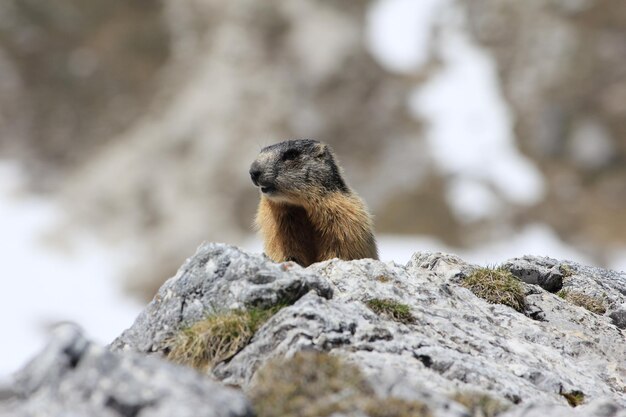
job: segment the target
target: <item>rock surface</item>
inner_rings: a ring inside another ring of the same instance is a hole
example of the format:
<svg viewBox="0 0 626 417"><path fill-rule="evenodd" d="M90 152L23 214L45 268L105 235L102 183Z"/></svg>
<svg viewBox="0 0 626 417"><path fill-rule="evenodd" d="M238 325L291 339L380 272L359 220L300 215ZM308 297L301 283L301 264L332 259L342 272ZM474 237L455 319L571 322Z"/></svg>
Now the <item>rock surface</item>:
<svg viewBox="0 0 626 417"><path fill-rule="evenodd" d="M240 417L253 416L249 403L241 393L213 381L190 369L171 364L157 358L133 354L118 354L91 343L73 325L59 328L47 348L21 371L16 378L15 396L0 403L0 417L57 416L88 417L94 416L111 417L127 417L140 416L145 417L170 416Z"/></svg>
<svg viewBox="0 0 626 417"><path fill-rule="evenodd" d="M330 297L332 293L331 284L316 274L308 272L295 263L276 264L260 255L250 255L231 246L215 244L203 244L194 256L188 259L175 276L163 285L154 299L140 315L134 324L112 343L111 348L115 350L131 349L142 352L151 352L158 351L164 347L163 342L176 331L203 318L209 313L251 307L268 307L282 303L292 303L310 290L314 290L323 297Z"/></svg>
<svg viewBox="0 0 626 417"><path fill-rule="evenodd" d="M534 285L526 285L527 301L545 314L543 321L534 320L505 306L488 304L457 284L472 267L458 258L439 254L416 254L406 267L367 260L350 262L330 261L309 267L334 283L335 296L329 300L310 294L279 313L259 331L251 343L230 361L217 367L214 373L226 382L246 386L251 380L257 367L270 357L308 348L332 351L361 366L377 388L388 395L414 395L427 387L429 391L450 396L456 391L481 389L513 403L526 402L567 404L563 393L581 391L589 398L612 398L625 406L626 351L624 334L605 316L599 316L572 305ZM402 324L373 313L362 302L372 298L390 298L410 306L415 323ZM625 277L605 271L605 286L619 285ZM535 259L535 268L540 270L542 259Z"/></svg>
<svg viewBox="0 0 626 417"><path fill-rule="evenodd" d="M489 304L461 285L462 281L478 268L455 256L438 253L416 253L407 265L368 260L347 261L333 260L302 268L291 263L277 264L260 255L248 254L234 247L220 244L204 244L161 289L134 324L110 345L111 354L97 349L98 360L80 360L75 374L106 360L140 365L140 352L158 356L166 350L165 340L207 316L235 309L264 308L288 303L259 328L246 346L211 370L204 383L214 387L213 377L248 394L255 385L255 373L270 361L310 350L329 353L359 368L379 399L392 398L425 403L435 417L481 416L456 399L459 394L485 395L509 408L500 417L564 416L583 417L626 417L626 337L618 325L624 306L626 275L549 258L525 257L506 261L502 266L523 280L527 308L521 313L503 305ZM22 374L44 373L45 378L27 378L18 385L31 405L33 398L48 398L59 389L51 387L61 368L46 357L69 359L75 351L94 351L78 338L70 344L57 343L53 356L47 351ZM601 298L607 309L604 314L594 313L551 292L560 287L562 291L574 291ZM403 317L373 311L371 300L391 300L409 309ZM224 415L246 415L246 403L230 390L224 391L236 401L223 401L237 410ZM201 377L184 376L201 386ZM127 385L146 383L137 376ZM163 372L180 368L164 364ZM74 404L70 395L61 404ZM89 401L106 402L100 396Z"/></svg>
<svg viewBox="0 0 626 417"><path fill-rule="evenodd" d="M504 413L499 417L543 417L552 416L591 417L622 417L626 416L626 411L622 408L609 401L598 401L591 404L578 408L574 410L565 406L555 405L532 405L519 407L511 411Z"/></svg>

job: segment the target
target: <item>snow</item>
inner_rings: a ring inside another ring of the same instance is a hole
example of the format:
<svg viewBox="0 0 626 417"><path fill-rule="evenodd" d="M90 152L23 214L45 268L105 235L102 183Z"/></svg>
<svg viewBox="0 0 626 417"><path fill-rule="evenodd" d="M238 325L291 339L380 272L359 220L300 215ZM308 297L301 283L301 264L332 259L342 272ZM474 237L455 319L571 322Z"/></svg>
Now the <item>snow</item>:
<svg viewBox="0 0 626 417"><path fill-rule="evenodd" d="M432 22L442 0L377 0L370 8L367 16L366 31L367 42L371 52L387 70L400 73L411 73L418 69L428 61L432 32Z"/></svg>
<svg viewBox="0 0 626 417"><path fill-rule="evenodd" d="M509 259L526 255L548 256L561 260L569 260L591 265L594 263L585 255L561 241L557 235L547 226L538 224L531 224L518 231L514 231L505 239L496 240L467 249L448 246L435 239L424 237L419 237L388 235L382 235L378 237L380 257L382 261L393 261L399 264L404 264L410 260L412 254L417 251L450 253L460 256L463 260L480 265L487 266L500 264Z"/></svg>
<svg viewBox="0 0 626 417"><path fill-rule="evenodd" d="M626 272L626 247L615 248L609 255L609 259L608 262L609 268L618 271Z"/></svg>
<svg viewBox="0 0 626 417"><path fill-rule="evenodd" d="M120 285L115 279L126 258L119 252L106 248L88 236L78 235L72 240L72 245L64 250L52 245L45 240L62 217L56 206L49 201L24 194L19 167L3 160L0 164L0 247L2 257L3 287L0 293L0 313L4 341L0 361L0 380L23 365L27 359L41 349L46 339L47 330L57 322L71 321L83 326L90 337L103 344L108 343L132 323L142 307L123 296L119 290Z"/></svg>
<svg viewBox="0 0 626 417"><path fill-rule="evenodd" d="M485 183L493 187L508 201L515 204L532 205L540 201L544 193L544 183L541 174L531 161L523 156L516 148L513 133L513 119L506 102L501 93L495 65L491 56L482 48L476 45L465 30L463 16L450 5L446 13L442 13L441 30L435 47L443 66L425 85L417 87L410 98L409 105L415 115L426 120L428 125L425 138L430 148L432 156L440 171L454 178L460 177ZM463 207L467 205L463 198L467 192L449 200L453 208L459 206L459 211L463 213Z"/></svg>
<svg viewBox="0 0 626 417"><path fill-rule="evenodd" d="M431 155L438 169L449 178L447 200L454 212L461 221L472 222L491 216L505 205L498 203L499 198L520 205L532 205L541 200L545 191L543 178L532 162L521 154L516 147L513 134L513 118L501 93L494 61L487 51L476 44L467 33L464 17L457 4L449 0L378 0L371 8L368 17L367 38L370 51L384 67L397 72L415 72L433 55L440 59L441 66L425 85L417 86L409 99L409 106L414 115L427 124L425 138ZM432 37L436 29L438 37Z"/></svg>
<svg viewBox="0 0 626 417"><path fill-rule="evenodd" d="M473 222L491 217L499 212L502 208L502 204L500 200L490 188L483 182L471 178L459 177L455 177L448 180L445 197L449 205L458 219L467 222Z"/></svg>
<svg viewBox="0 0 626 417"><path fill-rule="evenodd" d="M529 224L517 232L512 231L510 236L493 241L468 251L461 250L457 253L465 260L483 265L491 265L500 263L508 259L525 255L547 256L561 260L570 260L584 264L593 265L594 263L589 257L563 242L549 226L541 224Z"/></svg>

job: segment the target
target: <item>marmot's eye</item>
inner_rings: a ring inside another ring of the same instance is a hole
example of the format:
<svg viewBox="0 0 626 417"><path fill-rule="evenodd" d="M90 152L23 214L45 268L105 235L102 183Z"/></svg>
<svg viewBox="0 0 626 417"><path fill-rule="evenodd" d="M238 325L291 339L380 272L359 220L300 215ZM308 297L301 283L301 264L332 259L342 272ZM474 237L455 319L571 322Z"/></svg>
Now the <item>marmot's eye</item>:
<svg viewBox="0 0 626 417"><path fill-rule="evenodd" d="M287 161L296 159L300 154L300 151L299 151L295 149L289 149L283 153L282 158L283 161Z"/></svg>

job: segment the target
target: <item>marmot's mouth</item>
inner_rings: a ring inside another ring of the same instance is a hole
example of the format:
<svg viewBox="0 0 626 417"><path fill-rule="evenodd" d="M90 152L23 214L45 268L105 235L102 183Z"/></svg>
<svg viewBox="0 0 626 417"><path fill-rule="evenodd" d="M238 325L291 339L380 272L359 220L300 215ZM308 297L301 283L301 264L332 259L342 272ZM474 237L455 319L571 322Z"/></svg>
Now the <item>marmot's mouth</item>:
<svg viewBox="0 0 626 417"><path fill-rule="evenodd" d="M265 194L271 193L276 191L276 187L272 186L261 186L261 192Z"/></svg>

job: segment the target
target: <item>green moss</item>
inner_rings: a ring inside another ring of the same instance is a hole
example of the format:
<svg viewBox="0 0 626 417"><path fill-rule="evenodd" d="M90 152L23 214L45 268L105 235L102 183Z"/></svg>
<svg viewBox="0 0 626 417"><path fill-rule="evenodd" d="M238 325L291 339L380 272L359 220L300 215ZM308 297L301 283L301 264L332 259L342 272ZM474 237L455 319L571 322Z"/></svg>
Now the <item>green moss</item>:
<svg viewBox="0 0 626 417"><path fill-rule="evenodd" d="M559 270L563 276L565 278L573 275L574 272L571 266L567 264L560 264L559 266Z"/></svg>
<svg viewBox="0 0 626 417"><path fill-rule="evenodd" d="M260 327L284 305L280 305L267 309L235 310L211 315L182 330L166 341L167 358L173 362L190 366L202 370L211 368L218 363L231 357L244 347Z"/></svg>
<svg viewBox="0 0 626 417"><path fill-rule="evenodd" d="M525 299L523 287L519 280L509 271L503 268L479 268L463 280L461 285L469 289L477 296L484 299L490 303L497 304L503 304L511 307L520 312L524 311L525 305Z"/></svg>
<svg viewBox="0 0 626 417"><path fill-rule="evenodd" d="M398 322L409 324L414 322L415 320L410 311L410 307L408 305L400 303L391 299L381 299L376 298L365 301L365 304L378 315L384 315Z"/></svg>
<svg viewBox="0 0 626 417"><path fill-rule="evenodd" d="M593 313L601 315L606 312L606 308L603 300L597 297L587 295L581 292L568 290L560 290L557 294L559 297L577 306L582 307Z"/></svg>
<svg viewBox="0 0 626 417"><path fill-rule="evenodd" d="M277 359L269 362L256 373L249 395L258 417L323 417L338 413L350 414L360 412L372 417L432 417L425 404L414 401L407 401L393 397L382 399L376 397L374 391L356 366L345 363L335 356L323 352L298 352L291 359Z"/></svg>
<svg viewBox="0 0 626 417"><path fill-rule="evenodd" d="M508 409L509 405L501 401L483 393L467 391L463 391L455 394L452 398L454 401L459 403L466 407L471 417L494 417Z"/></svg>
<svg viewBox="0 0 626 417"><path fill-rule="evenodd" d="M584 402L585 396L583 392L576 390L568 392L561 392L560 395L564 397L568 402L568 404L572 407L576 407Z"/></svg>

